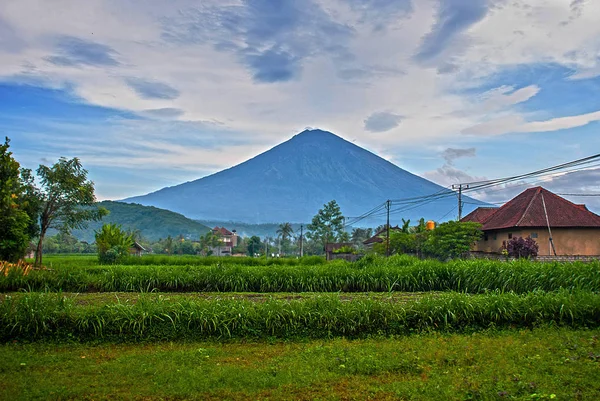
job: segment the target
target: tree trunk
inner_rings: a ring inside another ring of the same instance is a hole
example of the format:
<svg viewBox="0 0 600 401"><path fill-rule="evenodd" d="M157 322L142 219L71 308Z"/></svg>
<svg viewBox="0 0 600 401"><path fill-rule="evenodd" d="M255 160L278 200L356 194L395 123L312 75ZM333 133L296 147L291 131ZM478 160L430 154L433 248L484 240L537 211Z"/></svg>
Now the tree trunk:
<svg viewBox="0 0 600 401"><path fill-rule="evenodd" d="M43 249L42 251L43 245L43 240L45 236L45 231L42 231L39 238L35 254L35 260L34 265L40 267L42 264L42 259Z"/></svg>

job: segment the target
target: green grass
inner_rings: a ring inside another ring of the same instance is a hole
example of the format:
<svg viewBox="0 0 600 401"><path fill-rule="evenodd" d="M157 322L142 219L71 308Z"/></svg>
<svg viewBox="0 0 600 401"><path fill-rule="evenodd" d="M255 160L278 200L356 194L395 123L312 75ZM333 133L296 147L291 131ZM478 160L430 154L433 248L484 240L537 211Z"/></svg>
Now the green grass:
<svg viewBox="0 0 600 401"><path fill-rule="evenodd" d="M129 291L194 292L391 292L455 291L471 293L483 293L497 290L507 292L526 293L534 290L553 291L562 289L600 292L600 263L542 263L526 261L507 262L475 260L444 262L399 256L400 257L366 259L355 263L339 261L314 265L269 265L247 266L234 261L245 259L223 258L217 263L209 266L195 265L152 265L100 266L92 264L89 259L81 258L57 258L51 270L34 271L26 277L15 272L5 277L0 275L0 292L25 291L112 292Z"/></svg>
<svg viewBox="0 0 600 401"><path fill-rule="evenodd" d="M0 345L0 400L44 400L48 399L97 400L109 399L144 400L164 399L219 400L538 400L600 400L600 356L600 330L536 329L518 331L490 332L467 335L426 334L398 338L355 340L338 339L287 343L282 342L264 343L163 342L154 344L121 345L109 344L92 346L84 345L12 344Z"/></svg>
<svg viewBox="0 0 600 401"><path fill-rule="evenodd" d="M339 294L317 295L304 299L281 299L270 297L258 302L234 298L196 299L183 297L139 296L135 302L121 301L110 303L78 304L72 297L51 293L30 293L16 297L5 297L0 304L0 341L109 341L146 341L248 338L277 338L288 339L346 337L363 337L371 335L402 335L429 331L468 332L493 328L535 327L549 325L594 328L600 326L600 295L583 291L561 291L554 293L534 292L523 295L496 292L480 295L456 293L439 293L401 302L395 302L382 298L342 299Z"/></svg>

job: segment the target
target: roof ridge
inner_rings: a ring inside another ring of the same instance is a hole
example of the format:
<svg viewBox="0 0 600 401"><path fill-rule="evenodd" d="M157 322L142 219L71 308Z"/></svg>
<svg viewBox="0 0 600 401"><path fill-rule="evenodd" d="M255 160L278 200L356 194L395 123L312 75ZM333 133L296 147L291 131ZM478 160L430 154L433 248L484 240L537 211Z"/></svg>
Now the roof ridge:
<svg viewBox="0 0 600 401"><path fill-rule="evenodd" d="M537 196L541 191L542 187L537 187L535 193L529 203L527 207L521 216L521 217L514 226L518 227L531 207L533 203L533 202L537 197Z"/></svg>

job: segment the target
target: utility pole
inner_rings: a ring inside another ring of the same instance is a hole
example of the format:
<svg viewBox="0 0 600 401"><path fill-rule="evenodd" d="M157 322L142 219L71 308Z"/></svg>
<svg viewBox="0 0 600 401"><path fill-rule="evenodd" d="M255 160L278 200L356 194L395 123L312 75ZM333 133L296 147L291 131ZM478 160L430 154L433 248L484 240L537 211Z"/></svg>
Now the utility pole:
<svg viewBox="0 0 600 401"><path fill-rule="evenodd" d="M300 240L300 257L303 257L303 225L301 225Z"/></svg>
<svg viewBox="0 0 600 401"><path fill-rule="evenodd" d="M386 257L390 257L390 209L391 201L387 199L386 204L387 215L387 219L386 228L387 226L386 235Z"/></svg>
<svg viewBox="0 0 600 401"><path fill-rule="evenodd" d="M469 189L469 185L467 184L455 184L457 185L452 185L452 189L458 189L458 221L460 221L462 217L462 210L463 206L462 197L462 192L463 188L465 189Z"/></svg>

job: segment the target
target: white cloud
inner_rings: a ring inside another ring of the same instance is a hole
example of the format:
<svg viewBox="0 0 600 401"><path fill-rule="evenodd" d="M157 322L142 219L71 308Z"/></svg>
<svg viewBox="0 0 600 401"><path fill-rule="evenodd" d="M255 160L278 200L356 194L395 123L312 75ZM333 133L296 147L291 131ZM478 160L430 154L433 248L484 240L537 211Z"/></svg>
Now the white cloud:
<svg viewBox="0 0 600 401"><path fill-rule="evenodd" d="M354 7L344 0L316 0L333 26L348 27L340 48L321 49L310 32L291 36L284 24L279 24L276 38L283 52L291 45L303 55L295 79L276 83L257 83L254 74L236 53L220 50L214 43L165 41L163 24L181 21L182 16L197 15L198 2L183 0L169 2L126 0L90 0L83 2L50 2L43 0L1 1L0 6L0 32L20 39L5 49L0 37L0 79L34 82L58 88L71 84L76 94L90 104L126 110L160 121L154 125L136 122L131 127L119 128L119 137L133 143L140 138L157 145L153 150L138 150L116 159L93 155L84 142L60 142L47 138L41 140L75 152L88 152L92 163L107 166L116 165L140 168L146 163L156 163L159 150L168 152L159 162L166 168L180 167L188 170L214 171L232 165L222 160L239 161L290 137L307 125L328 129L375 151L391 155L390 148L427 146L463 134L489 136L513 132L544 132L581 126L600 119L599 112L537 121L517 108L543 90L542 82L511 83L482 93L478 89L504 69L546 63L566 67L576 72L569 79L582 79L597 76L600 51L600 2L571 2L563 0L494 2L485 10L479 1L477 12L469 17L450 41L435 42L435 32L450 28L439 21L439 1L429 0L401 4L390 1L363 2ZM249 139L229 149L225 135L222 152L198 146L168 146L169 137L211 138L211 130L172 129L167 123L175 120L183 125L209 121ZM68 36L96 44L100 53L104 46L115 61L93 66L93 55L74 64L48 57L70 55L60 39ZM143 96L126 82L133 76L140 82L160 83L163 88L174 88L170 96ZM363 128L374 111L393 110L391 121L377 128L377 141ZM419 64L414 58L425 47L444 57L440 61L433 57ZM222 39L237 49L252 42L236 34ZM202 6L239 6L240 1L201 1ZM385 4L391 19L369 5ZM565 15L576 15L578 21L564 25ZM111 151L110 140L93 145ZM310 47L303 48L304 35L310 35ZM207 20L208 26L228 21ZM113 136L98 129L97 135ZM448 170L439 173L446 176L455 172ZM273 46L267 40L261 46Z"/></svg>
<svg viewBox="0 0 600 401"><path fill-rule="evenodd" d="M466 135L489 136L500 135L508 133L531 133L550 132L574 128L581 127L596 121L600 121L600 111L572 116L560 117L542 121L536 121L526 122L520 115L510 115L484 122L464 129L462 133Z"/></svg>

